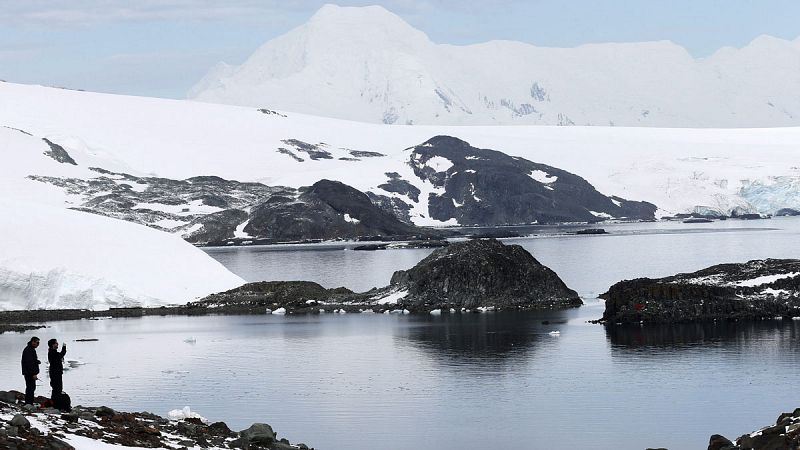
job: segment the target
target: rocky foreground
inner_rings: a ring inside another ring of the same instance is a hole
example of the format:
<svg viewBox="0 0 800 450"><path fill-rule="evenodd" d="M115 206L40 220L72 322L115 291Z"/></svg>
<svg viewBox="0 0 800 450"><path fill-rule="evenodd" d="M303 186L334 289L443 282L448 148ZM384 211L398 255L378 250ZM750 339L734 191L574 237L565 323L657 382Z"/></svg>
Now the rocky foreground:
<svg viewBox="0 0 800 450"><path fill-rule="evenodd" d="M110 448L101 444L126 448L133 447L167 449L255 449L286 450L309 449L305 444L291 444L285 439L278 439L276 434L268 424L256 423L239 432L232 431L224 422L208 423L199 417L180 420L171 420L146 412L129 413L116 411L107 407L75 407L69 412L62 412L55 409L20 405L25 395L15 391L0 391L0 448L11 450L63 450L101 448ZM38 396L37 404L43 403L47 399Z"/></svg>
<svg viewBox="0 0 800 450"><path fill-rule="evenodd" d="M766 259L737 264L721 264L694 272L657 279L643 278L622 281L615 284L600 297L606 300L605 310L601 321L608 323L663 323L750 319L783 318L800 318L800 260L788 259Z"/></svg>
<svg viewBox="0 0 800 450"><path fill-rule="evenodd" d="M754 432L740 436L733 442L721 435L712 435L709 441L708 450L795 450L800 448L800 407L793 411L780 414L775 425L766 427Z"/></svg>

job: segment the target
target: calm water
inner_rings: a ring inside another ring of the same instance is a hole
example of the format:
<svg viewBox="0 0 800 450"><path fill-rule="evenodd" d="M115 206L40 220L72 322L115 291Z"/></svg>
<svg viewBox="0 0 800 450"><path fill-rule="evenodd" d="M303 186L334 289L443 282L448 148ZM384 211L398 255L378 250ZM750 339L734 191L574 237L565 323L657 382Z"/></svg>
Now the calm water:
<svg viewBox="0 0 800 450"><path fill-rule="evenodd" d="M69 356L87 363L64 374L64 383L74 402L161 413L187 405L213 420L224 420L237 430L263 420L293 442L303 441L320 449L468 449L491 448L548 449L640 449L663 446L672 449L703 449L714 432L731 438L773 422L779 413L800 406L800 321L769 321L747 324L607 328L585 322L601 316L603 304L594 298L619 279L690 271L717 263L769 257L799 257L800 219L776 219L750 222L731 221L708 224L647 224L603 226L613 234L598 236L558 236L551 230L537 230L538 237L506 241L523 245L585 298L586 307L564 311L427 316L333 315L298 317L177 317L58 322L34 333L45 339L55 335L68 343ZM210 254L246 279L309 279L330 287L343 285L358 290L386 284L393 271L411 266L428 254L429 250L350 251L339 246L208 249ZM2 388L23 388L17 361L29 334L0 334L0 348ZM99 338L99 342L72 342L84 337Z"/></svg>

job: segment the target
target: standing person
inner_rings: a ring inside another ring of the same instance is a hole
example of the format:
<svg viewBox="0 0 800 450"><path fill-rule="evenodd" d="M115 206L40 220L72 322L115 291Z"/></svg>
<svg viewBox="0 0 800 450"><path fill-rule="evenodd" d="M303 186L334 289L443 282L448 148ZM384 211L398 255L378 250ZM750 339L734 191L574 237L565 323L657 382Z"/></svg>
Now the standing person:
<svg viewBox="0 0 800 450"><path fill-rule="evenodd" d="M38 380L39 368L40 362L37 355L36 350L40 342L39 337L32 337L23 351L21 360L22 374L24 375L26 383L25 400L25 404L33 404L34 400L34 394L36 386L36 380Z"/></svg>
<svg viewBox="0 0 800 450"><path fill-rule="evenodd" d="M63 359L66 353L66 345L62 343L62 348L60 352L58 350L58 343L57 339L50 339L48 342L48 354L49 370L50 384L52 388L52 393L51 400L56 403L57 397L63 392L63 382L62 378L63 372Z"/></svg>

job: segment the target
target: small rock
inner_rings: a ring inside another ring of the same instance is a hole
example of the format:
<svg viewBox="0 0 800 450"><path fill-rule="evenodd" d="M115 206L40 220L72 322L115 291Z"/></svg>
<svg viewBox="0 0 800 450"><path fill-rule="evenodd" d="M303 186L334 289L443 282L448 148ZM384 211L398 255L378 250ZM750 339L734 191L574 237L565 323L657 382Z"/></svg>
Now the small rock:
<svg viewBox="0 0 800 450"><path fill-rule="evenodd" d="M31 428L30 427L30 422L23 416L21 414L17 414L11 419L10 424L15 427Z"/></svg>
<svg viewBox="0 0 800 450"><path fill-rule="evenodd" d="M721 435L716 434L711 436L709 440L709 444L707 448L709 450L721 450L732 447L734 444L728 439Z"/></svg>
<svg viewBox="0 0 800 450"><path fill-rule="evenodd" d="M95 415L99 417L113 416L117 413L112 409L108 407L104 406L100 406L95 412Z"/></svg>
<svg viewBox="0 0 800 450"><path fill-rule="evenodd" d="M62 419L69 423L77 423L79 419L80 415L74 412L69 412L71 413L66 413L61 415Z"/></svg>

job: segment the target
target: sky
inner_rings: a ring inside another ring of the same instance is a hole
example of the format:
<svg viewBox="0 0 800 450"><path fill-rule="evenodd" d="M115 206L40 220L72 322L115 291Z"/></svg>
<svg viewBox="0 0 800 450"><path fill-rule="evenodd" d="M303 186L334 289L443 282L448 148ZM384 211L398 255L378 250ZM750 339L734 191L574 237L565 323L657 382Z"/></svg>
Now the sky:
<svg viewBox="0 0 800 450"><path fill-rule="evenodd" d="M112 93L184 99L190 88L218 61L239 65L263 43L306 22L321 6L331 1L293 0L0 0L0 79L12 82L57 86ZM340 6L360 6L378 4L395 13L438 43L465 45L499 39L520 41L546 47L572 47L588 43L670 40L686 48L694 57L705 57L724 46L743 47L762 33L785 39L800 38L800 0L387 0L367 2L339 1Z"/></svg>

